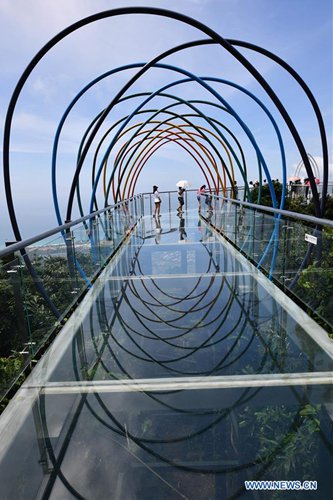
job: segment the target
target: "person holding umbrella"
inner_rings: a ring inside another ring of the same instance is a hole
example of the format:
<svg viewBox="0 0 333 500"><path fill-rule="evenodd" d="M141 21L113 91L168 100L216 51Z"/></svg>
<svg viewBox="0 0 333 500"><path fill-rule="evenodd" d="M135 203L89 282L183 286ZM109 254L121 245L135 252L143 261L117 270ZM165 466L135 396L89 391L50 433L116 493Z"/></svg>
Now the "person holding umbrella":
<svg viewBox="0 0 333 500"><path fill-rule="evenodd" d="M177 209L178 214L182 214L183 213L184 197L185 188L181 187L179 187L178 190L178 199L179 205Z"/></svg>
<svg viewBox="0 0 333 500"><path fill-rule="evenodd" d="M184 199L185 188L190 185L188 181L186 180L182 180L177 182L178 192L178 199L179 205L177 209L178 214L182 214L183 213Z"/></svg>

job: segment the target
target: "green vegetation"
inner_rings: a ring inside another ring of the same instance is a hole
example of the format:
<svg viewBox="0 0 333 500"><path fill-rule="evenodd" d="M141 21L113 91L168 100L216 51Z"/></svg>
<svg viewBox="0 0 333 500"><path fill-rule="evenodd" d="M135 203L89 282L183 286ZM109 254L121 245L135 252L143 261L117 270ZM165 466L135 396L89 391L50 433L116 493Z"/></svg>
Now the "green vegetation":
<svg viewBox="0 0 333 500"><path fill-rule="evenodd" d="M0 397L19 376L22 369L29 365L29 359L34 357L35 353L46 343L51 333L60 326L60 321L56 319L48 307L43 298L37 290L34 282L27 269L17 259L12 262L0 266L0 312L1 316L0 329ZM78 289L85 287L82 279L70 275L66 257L59 256L39 256L33 258L33 265L49 296L63 317L73 305L77 294L73 294L74 286ZM86 268L89 269L90 259L86 258ZM21 376L18 380L23 381ZM23 352L27 354L18 354Z"/></svg>
<svg viewBox="0 0 333 500"><path fill-rule="evenodd" d="M24 376L17 376L21 371L23 367L24 361L23 356L18 353L13 352L12 356L6 357L0 357L0 389L8 387L14 384L18 388L24 380ZM5 397L0 403L0 414L8 403L9 399Z"/></svg>
<svg viewBox="0 0 333 500"><path fill-rule="evenodd" d="M310 246L311 251L308 255L307 261L303 262L310 244L305 240L305 233L313 234L315 226L291 220L282 224L280 228L279 241L279 249L275 263L274 278L276 283L282 285L287 292L295 277L298 276L291 290L293 295L298 298L303 308L318 322L333 336L333 229L326 227L317 234L319 244ZM313 200L306 200L303 195L286 198L284 209L290 211L315 216ZM267 245L266 235L256 234L256 253L261 256ZM262 188L260 204L264 206L272 206L269 187L266 183ZM324 219L333 220L333 197L328 195L326 199L326 205ZM263 271L269 272L273 250L273 244L262 266ZM275 181L274 185L278 203L280 203L282 191L282 185ZM258 199L258 188L254 188L253 193L253 201ZM299 273L300 265L305 268Z"/></svg>
<svg viewBox="0 0 333 500"><path fill-rule="evenodd" d="M265 475L271 479L281 478L288 479L294 478L301 470L303 474L302 480L311 480L318 465L318 449L319 443L317 436L320 430L320 405L312 405L308 403L296 408L292 408L282 405L270 406L255 410L249 406L245 408L238 427L246 429L246 437L245 441L251 452L255 452L256 462L264 464L266 470Z"/></svg>
<svg viewBox="0 0 333 500"><path fill-rule="evenodd" d="M294 197L287 196L285 200L284 210L315 216L315 211L312 199L308 200L302 194L298 196ZM258 201L258 204L271 207L272 203L271 196L268 184L264 184L261 189L261 193L260 204ZM326 206L324 216L325 219L333 220L333 196L327 195L326 200ZM274 182L274 188L278 206L280 205L282 193L282 184L279 182ZM257 203L259 193L257 187L255 187L252 192L252 198L254 203Z"/></svg>
<svg viewBox="0 0 333 500"><path fill-rule="evenodd" d="M320 256L314 255L313 260L301 274L295 289L295 293L302 296L302 299L323 318L329 321L331 325L333 322L333 238L333 229L326 229L323 235Z"/></svg>

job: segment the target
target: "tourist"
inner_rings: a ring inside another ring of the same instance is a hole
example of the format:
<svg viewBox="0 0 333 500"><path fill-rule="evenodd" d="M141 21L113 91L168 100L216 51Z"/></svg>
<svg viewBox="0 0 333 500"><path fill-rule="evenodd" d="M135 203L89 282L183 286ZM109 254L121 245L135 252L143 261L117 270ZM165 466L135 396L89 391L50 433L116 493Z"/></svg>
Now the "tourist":
<svg viewBox="0 0 333 500"><path fill-rule="evenodd" d="M207 205L209 212L212 212L213 211L212 204L212 196L209 191L207 194L206 192L206 197L205 204Z"/></svg>
<svg viewBox="0 0 333 500"><path fill-rule="evenodd" d="M179 205L177 209L178 214L179 213L183 213L184 197L185 188L179 187L178 192L178 199Z"/></svg>
<svg viewBox="0 0 333 500"><path fill-rule="evenodd" d="M235 181L233 182L233 186L232 190L234 199L236 199L237 201L238 197L238 189L237 182Z"/></svg>
<svg viewBox="0 0 333 500"><path fill-rule="evenodd" d="M305 198L307 201L308 197L310 188L310 182L309 178L305 178L304 180L305 192Z"/></svg>
<svg viewBox="0 0 333 500"><path fill-rule="evenodd" d="M197 193L198 207L199 211L201 207L201 196L203 196L205 194L206 190L206 185L202 185L199 189Z"/></svg>
<svg viewBox="0 0 333 500"><path fill-rule="evenodd" d="M155 206L154 217L160 217L160 211L161 199L158 190L158 186L154 185L153 188L153 193Z"/></svg>

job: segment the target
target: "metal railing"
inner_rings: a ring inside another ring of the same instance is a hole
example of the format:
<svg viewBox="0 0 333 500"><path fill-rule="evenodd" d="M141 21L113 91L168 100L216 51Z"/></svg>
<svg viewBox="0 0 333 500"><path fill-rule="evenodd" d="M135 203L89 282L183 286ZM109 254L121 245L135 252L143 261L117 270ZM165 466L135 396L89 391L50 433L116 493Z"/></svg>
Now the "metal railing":
<svg viewBox="0 0 333 500"><path fill-rule="evenodd" d="M15 243L0 251L0 299L2 311L2 322L0 328L0 376L1 382L0 397L5 395L14 382L32 363L76 306L110 258L125 240L141 216L153 214L154 203L152 193L144 193L20 242ZM302 305L310 314L314 314L328 331L333 331L332 285L333 281L333 221L321 219L308 215L258 205L212 194L211 207L205 203L206 197L202 198L201 213L204 219L229 241L282 289ZM161 192L162 212L175 212L178 205L177 190ZM187 190L185 196L185 210L198 209L197 190ZM41 287L54 310L49 305L42 293L36 289L36 284Z"/></svg>
<svg viewBox="0 0 333 500"><path fill-rule="evenodd" d="M21 376L23 372L31 368L32 364L77 305L84 294L90 287L100 272L126 239L143 214L143 196L137 195L132 198L57 227L25 240L14 243L0 251L0 306L1 310L0 341L0 400L5 397L9 390Z"/></svg>
<svg viewBox="0 0 333 500"><path fill-rule="evenodd" d="M258 205L228 198L212 195L211 208L203 203L201 213L205 220L227 239L285 292L290 295L309 313L315 316L329 332L333 332L333 309L332 305L333 287L333 221L312 216Z"/></svg>

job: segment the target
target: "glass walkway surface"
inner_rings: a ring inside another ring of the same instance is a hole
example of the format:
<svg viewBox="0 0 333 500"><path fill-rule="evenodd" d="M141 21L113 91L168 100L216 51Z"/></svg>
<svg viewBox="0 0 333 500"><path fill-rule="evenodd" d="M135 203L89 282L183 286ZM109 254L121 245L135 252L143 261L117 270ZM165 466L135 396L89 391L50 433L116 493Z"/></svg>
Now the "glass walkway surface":
<svg viewBox="0 0 333 500"><path fill-rule="evenodd" d="M182 215L163 214L161 218L144 217L87 294L0 418L0 499L159 499L186 499L265 498L274 494L276 498L330 498L332 485L333 407L332 402L332 347L325 331L206 223L194 209ZM259 492L247 489L251 480L294 481L296 490ZM303 493L300 488L316 490Z"/></svg>

